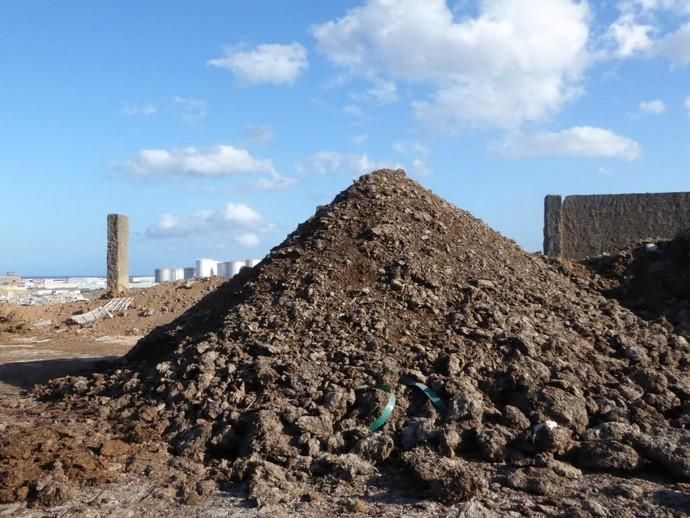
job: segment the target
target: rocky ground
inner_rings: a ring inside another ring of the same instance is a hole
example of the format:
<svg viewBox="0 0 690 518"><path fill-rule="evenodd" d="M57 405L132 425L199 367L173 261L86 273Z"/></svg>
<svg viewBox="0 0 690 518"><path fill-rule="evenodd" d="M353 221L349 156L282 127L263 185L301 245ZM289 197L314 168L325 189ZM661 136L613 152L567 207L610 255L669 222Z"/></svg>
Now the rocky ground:
<svg viewBox="0 0 690 518"><path fill-rule="evenodd" d="M397 172L383 171L362 178L290 235L263 262L207 294L181 316L147 334L122 360L90 368L97 373L54 380L10 412L0 445L0 501L42 508L73 504L77 489L117 484L121 477L147 477L166 506L194 505L201 514L221 514L222 490L242 490L252 504L278 512L335 512L494 515L639 516L677 516L690 513L690 347L684 335L665 318L641 317L599 289L599 277L525 252L464 211L458 210ZM394 400L390 417L377 421ZM28 425L16 421L33 414Z"/></svg>

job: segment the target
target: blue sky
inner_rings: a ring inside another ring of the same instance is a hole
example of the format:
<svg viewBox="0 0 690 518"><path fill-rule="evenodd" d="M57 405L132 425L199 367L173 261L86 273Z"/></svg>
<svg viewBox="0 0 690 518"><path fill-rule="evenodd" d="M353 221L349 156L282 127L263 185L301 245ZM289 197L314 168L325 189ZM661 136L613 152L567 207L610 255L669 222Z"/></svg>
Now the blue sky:
<svg viewBox="0 0 690 518"><path fill-rule="evenodd" d="M11 270L26 275L104 274L105 267L105 222L107 213L120 212L131 217L130 272L150 275L156 266L190 266L198 256L228 260L262 256L291 230L361 174L386 166L403 167L411 177L483 220L530 252L541 249L544 194L690 191L690 0L577 1L573 0L371 0L315 2L311 0L184 1L0 0L0 272Z"/></svg>

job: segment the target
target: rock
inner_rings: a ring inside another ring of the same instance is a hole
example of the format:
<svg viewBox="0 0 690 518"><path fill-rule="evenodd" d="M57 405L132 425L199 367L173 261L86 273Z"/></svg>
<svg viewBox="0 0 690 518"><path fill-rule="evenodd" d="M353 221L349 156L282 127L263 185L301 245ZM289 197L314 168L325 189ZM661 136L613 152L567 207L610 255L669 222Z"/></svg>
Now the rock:
<svg viewBox="0 0 690 518"><path fill-rule="evenodd" d="M448 409L446 415L446 419L450 421L467 421L471 424L478 423L481 419L484 408L484 404L482 395L470 382L460 382L460 394L451 398L448 404Z"/></svg>
<svg viewBox="0 0 690 518"><path fill-rule="evenodd" d="M339 455L327 454L317 459L310 468L311 472L317 476L329 474L346 481L351 482L359 477L371 475L376 472L376 468L370 463L355 454L347 454Z"/></svg>
<svg viewBox="0 0 690 518"><path fill-rule="evenodd" d="M511 405L505 405L503 412L503 423L510 428L519 431L527 430L531 424L529 420L518 408Z"/></svg>
<svg viewBox="0 0 690 518"><path fill-rule="evenodd" d="M541 421L553 420L560 424L571 428L579 433L584 432L589 421L587 413L586 404L584 399L570 394L559 388L547 386L541 391L535 408L538 420Z"/></svg>
<svg viewBox="0 0 690 518"><path fill-rule="evenodd" d="M629 446L615 440L600 440L598 441L587 441L579 445L576 449L576 463L580 468L598 471L608 471L632 473L639 469L641 460L639 455L636 450Z"/></svg>
<svg viewBox="0 0 690 518"><path fill-rule="evenodd" d="M557 475L552 469L544 468L529 467L516 470L507 476L505 482L508 487L537 495L552 497L562 497L572 485L572 482L568 479Z"/></svg>
<svg viewBox="0 0 690 518"><path fill-rule="evenodd" d="M333 424L331 416L329 413L324 413L319 416L303 416L298 419L296 424L302 433L308 433L319 438L326 438L333 434Z"/></svg>
<svg viewBox="0 0 690 518"><path fill-rule="evenodd" d="M649 368L642 368L637 370L634 376L635 381L646 391L661 394L667 390L668 382L666 376L657 370Z"/></svg>
<svg viewBox="0 0 690 518"><path fill-rule="evenodd" d="M249 498L253 499L259 507L291 501L299 494L299 490L291 483L287 480L285 471L282 467L267 461L251 461L246 477L249 481Z"/></svg>
<svg viewBox="0 0 690 518"><path fill-rule="evenodd" d="M346 501L345 506L346 511L351 513L364 514L368 514L370 508L368 504L364 501L358 498L351 498Z"/></svg>
<svg viewBox="0 0 690 518"><path fill-rule="evenodd" d="M394 443L392 438L381 433L376 433L360 440L356 445L353 452L361 456L368 461L376 463L381 462L388 458L394 449Z"/></svg>
<svg viewBox="0 0 690 518"><path fill-rule="evenodd" d="M50 474L46 474L37 481L34 487L29 490L29 507L54 507L63 504L72 497L74 492L65 474L59 470Z"/></svg>
<svg viewBox="0 0 690 518"><path fill-rule="evenodd" d="M447 504L452 504L469 500L485 492L488 488L486 480L474 470L470 464L462 460L445 458L435 459L430 450L420 448L403 453L403 460L412 472L415 478L427 488L431 496Z"/></svg>
<svg viewBox="0 0 690 518"><path fill-rule="evenodd" d="M535 467L542 467L551 469L558 476L573 480L580 480L583 476L582 471L568 463L554 459L551 455L540 454L535 457L534 463Z"/></svg>
<svg viewBox="0 0 690 518"><path fill-rule="evenodd" d="M562 454L569 449L572 438L572 430L558 425L554 422L549 420L544 423L541 423L521 435L523 448L525 451L537 453L540 452L549 452L558 454Z"/></svg>
<svg viewBox="0 0 690 518"><path fill-rule="evenodd" d="M613 440L625 443L629 443L629 439L634 434L639 432L639 426L618 422L606 422L587 430L583 437L585 441Z"/></svg>
<svg viewBox="0 0 690 518"><path fill-rule="evenodd" d="M217 484L214 480L210 479L205 479L198 482L196 486L196 490L199 495L203 497L209 496L215 492L217 488Z"/></svg>
<svg viewBox="0 0 690 518"><path fill-rule="evenodd" d="M440 453L445 456L450 457L454 457L457 449L461 442L461 436L456 430L452 429L447 429L442 432L440 438Z"/></svg>
<svg viewBox="0 0 690 518"><path fill-rule="evenodd" d="M116 457L129 454L131 450L130 445L120 440L107 440L102 443L99 450L100 455L107 457Z"/></svg>
<svg viewBox="0 0 690 518"><path fill-rule="evenodd" d="M409 450L420 444L426 443L429 439L431 430L433 430L433 424L427 420L416 420L412 422L402 430L401 439L401 445L404 450Z"/></svg>
<svg viewBox="0 0 690 518"><path fill-rule="evenodd" d="M508 443L514 439L514 434L507 428L500 425L488 425L477 431L476 438L482 458L491 462L499 462L503 459Z"/></svg>
<svg viewBox="0 0 690 518"><path fill-rule="evenodd" d="M639 433L634 435L632 441L635 448L646 458L659 466L669 473L678 476L690 478L690 430L670 429L660 430L658 429L649 434Z"/></svg>

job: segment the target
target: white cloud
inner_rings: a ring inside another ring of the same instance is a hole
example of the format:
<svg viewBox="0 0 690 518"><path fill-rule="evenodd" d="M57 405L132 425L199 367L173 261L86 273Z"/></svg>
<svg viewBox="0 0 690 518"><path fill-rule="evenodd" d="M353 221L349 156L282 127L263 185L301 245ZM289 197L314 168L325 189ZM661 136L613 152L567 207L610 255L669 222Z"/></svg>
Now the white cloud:
<svg viewBox="0 0 690 518"><path fill-rule="evenodd" d="M243 203L229 203L219 210L213 211L200 211L192 215L184 216L177 216L170 214L163 214L156 223L148 227L145 232L146 237L155 239L178 238L193 236L202 236L217 233L225 233L241 243L256 242L244 246L254 246L258 243L258 239L254 232L270 229L271 225L254 209Z"/></svg>
<svg viewBox="0 0 690 518"><path fill-rule="evenodd" d="M397 141L393 144L393 148L396 152L404 154L416 154L425 155L429 152L428 148L424 145L418 142L414 141Z"/></svg>
<svg viewBox="0 0 690 518"><path fill-rule="evenodd" d="M368 97L381 104L388 104L397 102L399 98L398 95L396 82L379 79L374 81L373 86L367 90Z"/></svg>
<svg viewBox="0 0 690 518"><path fill-rule="evenodd" d="M242 204L228 203L221 212L221 221L237 223L248 226L252 226L261 222L262 218L260 214L246 204Z"/></svg>
<svg viewBox="0 0 690 518"><path fill-rule="evenodd" d="M660 114L666 112L666 106L662 100L653 100L649 101L644 101L640 103L640 111L644 113L655 114Z"/></svg>
<svg viewBox="0 0 690 518"><path fill-rule="evenodd" d="M289 85L294 84L299 75L308 68L307 49L299 43L292 43L287 45L277 44L262 44L252 49L245 50L237 47L226 49L223 57L210 60L209 65L230 70L240 81L252 84L266 83L278 85L285 84Z"/></svg>
<svg viewBox="0 0 690 518"><path fill-rule="evenodd" d="M629 57L636 54L642 54L647 56L667 58L676 66L685 66L690 65L690 23L686 23L675 30L668 31L668 23L661 23L674 15L681 17L690 15L690 0L623 0L618 2L618 8L621 13L620 17L611 25L605 37L617 43L617 48L615 52L618 57Z"/></svg>
<svg viewBox="0 0 690 518"><path fill-rule="evenodd" d="M382 105L391 104L397 102L399 99L397 88L397 84L393 81L386 80L378 78L374 78L371 82L371 86L364 93L353 93L349 95L355 102L371 102Z"/></svg>
<svg viewBox="0 0 690 518"><path fill-rule="evenodd" d="M690 0L623 0L619 2L619 8L624 12L632 11L635 10L644 13L660 10L664 10L679 14L690 14Z"/></svg>
<svg viewBox="0 0 690 518"><path fill-rule="evenodd" d="M344 113L355 118L364 118L364 113L361 107L353 104L349 104L343 107L343 113Z"/></svg>
<svg viewBox="0 0 690 518"><path fill-rule="evenodd" d="M636 17L632 14L624 14L609 27L606 38L613 41L616 47L614 52L617 57L623 58L647 51L652 47L653 42L650 36L654 31L654 27L646 24L641 24L636 21Z"/></svg>
<svg viewBox="0 0 690 518"><path fill-rule="evenodd" d="M257 246L260 242L259 238L256 234L252 233L243 233L235 238L236 240L241 246L250 248Z"/></svg>
<svg viewBox="0 0 690 518"><path fill-rule="evenodd" d="M244 134L246 140L255 145L267 145L274 141L274 130L271 124L260 124L258 125L254 125L247 128Z"/></svg>
<svg viewBox="0 0 690 518"><path fill-rule="evenodd" d="M260 190L268 190L272 191L288 189L297 183L297 179L293 177L287 177L280 175L277 173L272 173L270 176L261 178L259 179L251 185L252 188Z"/></svg>
<svg viewBox="0 0 690 518"><path fill-rule="evenodd" d="M165 149L146 149L139 151L132 160L116 163L116 167L123 169L136 176L188 176L207 177L257 173L265 173L272 174L276 172L271 160L254 158L247 150L236 148L230 145L217 145L208 149L200 149L193 147L169 150Z"/></svg>
<svg viewBox="0 0 690 518"><path fill-rule="evenodd" d="M436 92L431 99L414 104L416 115L432 124L508 126L548 117L580 93L579 79L588 59L587 49L589 12L587 3L568 0L494 0L480 2L477 16L456 19L445 0L367 0L363 6L352 9L342 18L312 28L320 50L336 65L367 79L382 78L387 81L405 81L433 86Z"/></svg>
<svg viewBox="0 0 690 518"><path fill-rule="evenodd" d="M122 113L129 116L150 116L155 115L159 112L157 106L151 103L141 104L132 104L126 103L122 110Z"/></svg>
<svg viewBox="0 0 690 518"><path fill-rule="evenodd" d="M493 147L501 155L513 158L524 158L536 156L609 157L635 161L641 154L641 147L636 141L620 136L609 130L585 126L572 128L558 132L550 132L528 135L517 133L508 137L501 143Z"/></svg>
<svg viewBox="0 0 690 518"><path fill-rule="evenodd" d="M316 153L306 160L302 161L297 164L297 169L303 173L309 173L311 172L323 175L331 173L343 173L355 177L372 172L379 169L390 168L394 169L400 167L387 161L377 161L370 159L366 153L362 154L342 153L330 151L321 151Z"/></svg>
<svg viewBox="0 0 690 518"><path fill-rule="evenodd" d="M190 123L197 123L206 117L207 113L207 104L204 100L187 97L176 96L172 99L175 106L178 118Z"/></svg>
<svg viewBox="0 0 690 518"><path fill-rule="evenodd" d="M666 35L657 42L652 50L652 54L668 58L675 66L686 66L690 65L690 23L686 23L676 31Z"/></svg>
<svg viewBox="0 0 690 518"><path fill-rule="evenodd" d="M433 170L421 159L414 159L412 166L412 174L419 177L427 177L433 174Z"/></svg>

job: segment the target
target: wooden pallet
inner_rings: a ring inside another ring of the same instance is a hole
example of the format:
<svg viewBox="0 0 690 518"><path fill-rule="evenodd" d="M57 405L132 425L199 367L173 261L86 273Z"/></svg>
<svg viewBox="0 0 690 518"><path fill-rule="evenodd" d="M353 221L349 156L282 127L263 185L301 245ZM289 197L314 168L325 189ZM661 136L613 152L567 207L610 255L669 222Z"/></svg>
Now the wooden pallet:
<svg viewBox="0 0 690 518"><path fill-rule="evenodd" d="M86 313L71 316L69 320L78 324L83 325L94 322L103 318L113 318L113 313L124 311L132 304L134 300L131 296L127 298L118 298L110 300L107 304Z"/></svg>

